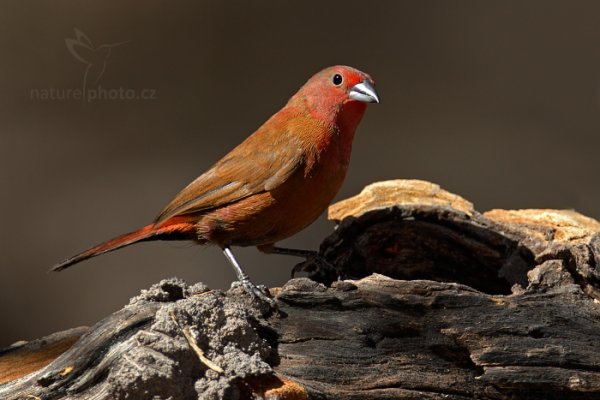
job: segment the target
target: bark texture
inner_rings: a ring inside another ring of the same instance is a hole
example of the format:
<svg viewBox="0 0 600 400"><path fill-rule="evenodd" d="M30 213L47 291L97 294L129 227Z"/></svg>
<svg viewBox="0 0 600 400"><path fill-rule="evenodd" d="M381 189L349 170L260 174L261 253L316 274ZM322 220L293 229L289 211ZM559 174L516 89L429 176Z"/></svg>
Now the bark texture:
<svg viewBox="0 0 600 400"><path fill-rule="evenodd" d="M309 276L290 280L281 289L271 289L279 307L275 310L248 295L235 283L228 292L210 290L201 284L189 285L175 278L164 280L132 299L129 305L87 329L78 328L0 351L0 399L394 399L600 399L600 270L600 223L570 210L494 210L479 214L469 202L428 182L399 180L371 184L360 194L330 207L330 218L339 222L337 229L323 242L318 256L296 267Z"/></svg>

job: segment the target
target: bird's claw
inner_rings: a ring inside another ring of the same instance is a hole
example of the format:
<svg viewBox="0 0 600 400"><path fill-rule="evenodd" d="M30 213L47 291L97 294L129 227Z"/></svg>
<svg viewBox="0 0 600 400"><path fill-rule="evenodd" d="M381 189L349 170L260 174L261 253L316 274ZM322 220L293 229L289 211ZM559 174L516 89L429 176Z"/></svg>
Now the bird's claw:
<svg viewBox="0 0 600 400"><path fill-rule="evenodd" d="M259 299L268 304L272 309L277 307L276 301L267 294L267 289L263 290L254 284L247 278L241 280L240 282L247 293Z"/></svg>

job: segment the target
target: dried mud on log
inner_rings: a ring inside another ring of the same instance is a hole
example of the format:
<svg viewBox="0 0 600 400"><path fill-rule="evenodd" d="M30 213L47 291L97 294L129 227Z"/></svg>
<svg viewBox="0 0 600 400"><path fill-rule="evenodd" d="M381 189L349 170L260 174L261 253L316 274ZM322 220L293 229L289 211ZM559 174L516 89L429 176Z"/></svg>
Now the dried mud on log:
<svg viewBox="0 0 600 400"><path fill-rule="evenodd" d="M271 291L276 295L278 311L247 296L235 283L229 291L210 290L201 284L189 285L175 278L162 281L131 300L127 306L87 329L78 328L0 351L0 399L8 399L516 399L600 399L600 273L598 269L600 223L571 210L494 210L480 214L469 202L428 182L399 180L370 184L361 194L331 206L330 218L340 222L337 228L321 245L319 258L296 267L308 274Z"/></svg>

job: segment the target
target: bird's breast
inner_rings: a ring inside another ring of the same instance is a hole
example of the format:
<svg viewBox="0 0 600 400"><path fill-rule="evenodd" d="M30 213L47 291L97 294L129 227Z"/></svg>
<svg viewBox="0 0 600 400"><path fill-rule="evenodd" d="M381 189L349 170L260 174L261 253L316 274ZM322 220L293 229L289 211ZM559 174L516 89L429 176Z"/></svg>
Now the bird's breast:
<svg viewBox="0 0 600 400"><path fill-rule="evenodd" d="M350 156L350 149L337 132L325 140L315 141L306 150L302 165L284 182L272 190L256 194L209 213L199 222L199 234L211 241L221 245L255 246L274 243L291 236L303 229L319 217L331 202L339 190L345 177Z"/></svg>

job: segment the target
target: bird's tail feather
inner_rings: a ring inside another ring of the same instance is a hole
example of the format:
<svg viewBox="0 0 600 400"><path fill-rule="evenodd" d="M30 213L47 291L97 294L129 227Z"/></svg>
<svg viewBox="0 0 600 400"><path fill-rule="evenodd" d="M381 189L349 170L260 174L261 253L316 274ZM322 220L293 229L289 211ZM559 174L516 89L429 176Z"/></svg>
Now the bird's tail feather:
<svg viewBox="0 0 600 400"><path fill-rule="evenodd" d="M135 231L122 235L116 237L108 241L98 244L51 267L50 271L61 271L75 264L90 258L128 246L142 241L159 240L177 240L192 239L194 230L193 224L181 218L175 217L159 227L155 227L155 224L149 224Z"/></svg>

